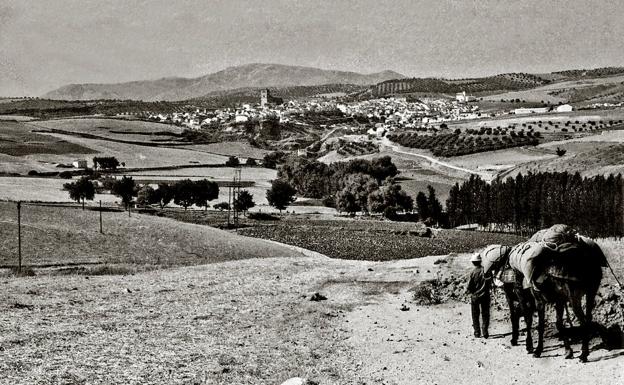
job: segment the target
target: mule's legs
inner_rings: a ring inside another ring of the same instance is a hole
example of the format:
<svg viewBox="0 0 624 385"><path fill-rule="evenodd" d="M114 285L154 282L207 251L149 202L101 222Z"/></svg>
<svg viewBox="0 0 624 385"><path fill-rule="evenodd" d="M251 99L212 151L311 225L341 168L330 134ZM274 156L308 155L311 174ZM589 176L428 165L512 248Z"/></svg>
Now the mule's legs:
<svg viewBox="0 0 624 385"><path fill-rule="evenodd" d="M555 302L556 318L556 326L559 336L559 340L563 341L566 353L565 355L565 359L569 359L573 358L573 351L570 343L569 336L566 335L563 324L563 315L566 304L565 302Z"/></svg>
<svg viewBox="0 0 624 385"><path fill-rule="evenodd" d="M556 304L555 302L556 320L556 328L559 335L559 339L563 339L563 332L564 328L563 323L563 316L565 303L558 302Z"/></svg>
<svg viewBox="0 0 624 385"><path fill-rule="evenodd" d="M513 291L513 288L509 287L508 284L505 284L504 289L505 294L509 309L512 327L512 332L511 345L516 346L518 341L519 333L519 322L520 312L519 305L516 301L517 297Z"/></svg>
<svg viewBox="0 0 624 385"><path fill-rule="evenodd" d="M594 296L588 293L586 296L586 311L583 312L580 295L574 295L572 299L572 304L573 310L580 323L582 336L582 343L581 354L579 358L582 362L586 362L589 354L589 342L591 333L592 313L595 301Z"/></svg>
<svg viewBox="0 0 624 385"><path fill-rule="evenodd" d="M530 291L519 288L515 290L515 292L519 300L521 310L523 314L526 326L526 347L527 353L533 353L532 329L534 306L534 300Z"/></svg>
<svg viewBox="0 0 624 385"><path fill-rule="evenodd" d="M535 358L536 357L540 357L543 350L544 333L545 325L545 302L541 300L536 300L536 308L538 316L538 343L536 348L533 354Z"/></svg>

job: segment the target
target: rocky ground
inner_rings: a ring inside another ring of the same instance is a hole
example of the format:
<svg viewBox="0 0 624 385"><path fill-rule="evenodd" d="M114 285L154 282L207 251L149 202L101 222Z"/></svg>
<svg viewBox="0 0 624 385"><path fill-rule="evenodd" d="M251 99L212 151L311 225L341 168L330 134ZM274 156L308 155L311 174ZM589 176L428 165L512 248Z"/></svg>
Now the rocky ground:
<svg viewBox="0 0 624 385"><path fill-rule="evenodd" d="M311 384L391 384L424 383L431 384L476 383L489 384L576 383L614 384L624 382L624 350L606 351L594 339L589 364L563 359L563 348L556 339L548 336L544 358L536 359L526 354L522 347L510 347L504 307L494 311L490 340L472 338L468 304L454 300L438 305L418 305L414 300L414 287L423 280L447 279L458 282L466 271L468 255L448 256L443 263L436 257L386 262L371 262L336 260L308 253L306 257L251 259L120 276L42 276L26 278L4 278L0 283L4 295L0 300L0 384L279 384L293 377L307 378ZM574 345L577 356L580 345Z"/></svg>

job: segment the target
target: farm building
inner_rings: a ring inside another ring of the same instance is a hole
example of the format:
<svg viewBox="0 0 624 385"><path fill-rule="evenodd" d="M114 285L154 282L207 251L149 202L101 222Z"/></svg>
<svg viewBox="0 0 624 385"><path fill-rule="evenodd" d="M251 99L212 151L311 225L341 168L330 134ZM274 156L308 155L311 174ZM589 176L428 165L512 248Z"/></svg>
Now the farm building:
<svg viewBox="0 0 624 385"><path fill-rule="evenodd" d="M571 112L573 111L573 107L571 105L567 104L562 104L564 105L557 106L555 109L556 112Z"/></svg>
<svg viewBox="0 0 624 385"><path fill-rule="evenodd" d="M81 159L79 160L74 160L72 164L74 168L87 168L88 166L87 160Z"/></svg>

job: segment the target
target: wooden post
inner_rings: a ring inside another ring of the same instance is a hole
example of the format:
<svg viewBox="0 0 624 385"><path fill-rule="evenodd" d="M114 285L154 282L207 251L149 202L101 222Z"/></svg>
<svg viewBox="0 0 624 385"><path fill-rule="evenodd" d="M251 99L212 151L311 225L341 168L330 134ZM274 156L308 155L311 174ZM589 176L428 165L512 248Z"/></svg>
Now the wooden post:
<svg viewBox="0 0 624 385"><path fill-rule="evenodd" d="M102 217L102 202L100 199L99 204L99 225L100 233L103 234Z"/></svg>
<svg viewBox="0 0 624 385"><path fill-rule="evenodd" d="M18 201L17 204L18 227L18 273L21 273L22 263L21 242L21 201Z"/></svg>
<svg viewBox="0 0 624 385"><path fill-rule="evenodd" d="M228 229L230 226L230 220L231 202L231 198L232 188L230 185L228 188L228 215L227 219Z"/></svg>

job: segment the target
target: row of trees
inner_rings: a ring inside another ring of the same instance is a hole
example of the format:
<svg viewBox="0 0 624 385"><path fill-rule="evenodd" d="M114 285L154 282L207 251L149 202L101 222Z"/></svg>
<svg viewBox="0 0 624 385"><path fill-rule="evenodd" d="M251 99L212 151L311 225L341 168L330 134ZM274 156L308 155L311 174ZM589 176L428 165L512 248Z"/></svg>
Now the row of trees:
<svg viewBox="0 0 624 385"><path fill-rule="evenodd" d="M137 185L133 178L124 176L120 179L115 179L105 185L112 193L120 198L126 209L133 203L133 200L136 196L136 202L139 206L158 205L162 209L172 202L186 209L194 204L207 210L210 201L219 198L219 187L217 183L206 179L195 181L187 179L178 181L174 183L159 183L156 189L149 185ZM68 192L71 199L82 204L84 210L85 200L94 200L96 187L93 181L87 177L82 177L76 181L64 184L64 189ZM255 206L252 195L246 190L242 190L234 200L233 209L244 212ZM229 204L225 203L227 206L229 210Z"/></svg>
<svg viewBox="0 0 624 385"><path fill-rule="evenodd" d="M457 184L452 188L446 204L450 225L477 224L495 230L529 233L559 223L564 223L574 226L581 232L590 236L624 236L624 180L621 175L599 176L584 179L578 172L573 174L565 173L531 173L504 180L496 180L489 184L477 176L473 176L461 185Z"/></svg>
<svg viewBox="0 0 624 385"><path fill-rule="evenodd" d="M412 148L427 149L431 150L434 155L446 157L458 156L476 153L528 145L538 145L540 140L536 139L542 135L538 132L535 133L529 132L519 131L520 132L511 131L508 135L504 134L499 136L464 135L457 133L429 135L422 135L405 133L401 134L393 134L387 135L388 139L401 145Z"/></svg>

